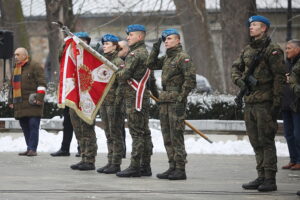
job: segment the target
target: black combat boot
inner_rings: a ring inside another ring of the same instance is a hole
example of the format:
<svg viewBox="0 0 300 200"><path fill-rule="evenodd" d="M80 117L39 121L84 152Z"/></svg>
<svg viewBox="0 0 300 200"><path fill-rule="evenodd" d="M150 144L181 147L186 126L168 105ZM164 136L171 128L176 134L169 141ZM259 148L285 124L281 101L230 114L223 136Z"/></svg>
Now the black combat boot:
<svg viewBox="0 0 300 200"><path fill-rule="evenodd" d="M128 168L122 171L116 173L116 176L121 177L140 177L141 175L140 169L139 167L135 168L130 166Z"/></svg>
<svg viewBox="0 0 300 200"><path fill-rule="evenodd" d="M107 163L106 165L102 167L97 169L97 172L100 173L104 173L104 170L110 167L111 163Z"/></svg>
<svg viewBox="0 0 300 200"><path fill-rule="evenodd" d="M162 173L160 173L156 175L158 177L156 178L163 179L168 179L169 175L176 170L174 169L176 168L169 168L168 170Z"/></svg>
<svg viewBox="0 0 300 200"><path fill-rule="evenodd" d="M251 181L248 183L242 185L243 188L246 189L250 190L254 190L258 189L258 188L262 183L263 185L263 183L265 179L264 177L259 177L253 181Z"/></svg>
<svg viewBox="0 0 300 200"><path fill-rule="evenodd" d="M300 196L300 192L299 190L296 194L299 196Z"/></svg>
<svg viewBox="0 0 300 200"><path fill-rule="evenodd" d="M69 151L63 150L61 149L56 152L49 154L54 157L63 156L70 156L70 155Z"/></svg>
<svg viewBox="0 0 300 200"><path fill-rule="evenodd" d="M265 179L263 183L264 184L261 184L258 188L257 187L258 191L263 192L275 191L277 190L276 179L274 178L267 178L269 179Z"/></svg>
<svg viewBox="0 0 300 200"><path fill-rule="evenodd" d="M115 173L120 172L120 165L117 164L113 164L111 165L107 168L103 170L103 173L108 174L117 174Z"/></svg>
<svg viewBox="0 0 300 200"><path fill-rule="evenodd" d="M84 162L80 165L79 165L78 169L82 171L95 170L95 166L94 163L90 163Z"/></svg>
<svg viewBox="0 0 300 200"><path fill-rule="evenodd" d="M83 161L79 161L81 162L74 164L69 167L74 170L78 170L80 165L84 162Z"/></svg>
<svg viewBox="0 0 300 200"><path fill-rule="evenodd" d="M142 164L140 169L141 173L141 176L152 176L152 172L150 164Z"/></svg>
<svg viewBox="0 0 300 200"><path fill-rule="evenodd" d="M187 178L186 175L185 169L180 169L176 168L168 177L169 180L185 180Z"/></svg>

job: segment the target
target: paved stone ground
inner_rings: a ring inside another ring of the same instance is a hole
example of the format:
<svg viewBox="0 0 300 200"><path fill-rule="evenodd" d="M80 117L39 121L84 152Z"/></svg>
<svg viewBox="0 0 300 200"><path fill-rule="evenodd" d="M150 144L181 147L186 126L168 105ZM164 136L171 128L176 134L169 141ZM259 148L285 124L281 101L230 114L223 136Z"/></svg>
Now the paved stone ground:
<svg viewBox="0 0 300 200"><path fill-rule="evenodd" d="M217 199L228 200L242 200L246 199L261 200L299 200L295 193L300 189L300 171L279 170L277 177L278 191L270 193L262 193L255 191L246 191L241 188L241 184L247 182L256 177L254 158L253 156L233 156L211 155L188 155L187 173L188 179L184 181L178 181L160 180L155 177L155 174L163 171L167 169L166 154L154 154L152 161L152 170L154 175L151 177L133 178L120 178L113 175L99 174L95 171L81 172L83 171L74 171L69 168L70 165L79 161L73 154L69 157L62 157L56 158L52 157L47 153L41 153L36 157L24 157L18 156L16 152L5 153L1 151L0 156L0 200L7 199L19 200L28 199L32 200L49 199L73 200L90 199L106 199L115 200L119 199L130 200L135 199L152 200L156 199L163 200L190 200L194 199L213 200ZM104 154L97 155L96 167L100 167L106 164L106 159ZM288 158L278 158L278 166L288 163ZM126 168L129 163L129 159L123 159L122 169Z"/></svg>

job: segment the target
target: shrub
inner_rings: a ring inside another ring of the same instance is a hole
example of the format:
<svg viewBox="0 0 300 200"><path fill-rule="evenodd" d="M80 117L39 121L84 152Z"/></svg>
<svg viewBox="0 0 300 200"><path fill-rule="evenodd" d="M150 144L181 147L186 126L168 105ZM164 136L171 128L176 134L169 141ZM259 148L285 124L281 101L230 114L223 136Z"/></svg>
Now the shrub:
<svg viewBox="0 0 300 200"><path fill-rule="evenodd" d="M232 120L243 120L242 114L243 115L242 111L236 110L234 102L234 96L229 95L203 94L193 92L188 98L187 109L187 119L209 119ZM52 118L55 116L62 116L63 110L57 107L56 96L56 91L54 86L48 84L47 94L45 99L44 112L43 118ZM1 118L13 117L13 111L8 107L7 102L7 97L8 93L7 90L7 86L1 91L0 106L1 111L0 114ZM159 112L158 105L153 101L151 101L149 114L151 119L159 119Z"/></svg>

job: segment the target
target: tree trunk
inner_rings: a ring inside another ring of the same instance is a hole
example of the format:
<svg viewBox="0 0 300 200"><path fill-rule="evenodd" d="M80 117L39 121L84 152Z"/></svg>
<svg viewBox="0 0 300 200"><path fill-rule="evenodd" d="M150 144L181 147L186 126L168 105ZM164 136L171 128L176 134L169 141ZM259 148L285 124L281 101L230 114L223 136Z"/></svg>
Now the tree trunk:
<svg viewBox="0 0 300 200"><path fill-rule="evenodd" d="M14 48L20 47L24 47L25 48L30 52L30 46L25 22L23 13L20 0L0 0L1 21L2 29L4 29L9 30L14 32Z"/></svg>
<svg viewBox="0 0 300 200"><path fill-rule="evenodd" d="M75 21L77 21L77 17L76 19L73 12L73 5L72 0L64 0L63 3L63 21L64 25L66 25L70 30L72 32L74 31L75 25L76 24Z"/></svg>
<svg viewBox="0 0 300 200"><path fill-rule="evenodd" d="M45 0L47 17L48 37L49 49L48 66L46 66L49 72L48 77L48 81L52 82L57 83L59 76L59 53L62 42L62 36L60 31L58 27L57 26L52 24L52 22L57 21L61 21L62 15L61 17L62 9L62 4L63 0Z"/></svg>
<svg viewBox="0 0 300 200"><path fill-rule="evenodd" d="M293 15L292 6L292 0L288 0L287 16L287 28L286 41L288 41L292 39L292 20L291 20Z"/></svg>
<svg viewBox="0 0 300 200"><path fill-rule="evenodd" d="M194 63L197 68L197 73L202 75L206 77L210 82L214 90L218 90L224 92L225 87L224 80L217 61L209 26L207 22L207 17L205 5L205 0L173 0L176 6L176 10L177 16L180 22L184 37L185 47L188 53L191 57Z"/></svg>
<svg viewBox="0 0 300 200"><path fill-rule="evenodd" d="M248 18L256 13L256 0L220 0L221 11L221 15L222 39L222 48L223 66L225 74L225 78L227 87L227 92L233 94L237 92L237 87L234 86L231 80L231 68L233 61L237 59L241 51L248 41L249 39L249 33L247 23Z"/></svg>

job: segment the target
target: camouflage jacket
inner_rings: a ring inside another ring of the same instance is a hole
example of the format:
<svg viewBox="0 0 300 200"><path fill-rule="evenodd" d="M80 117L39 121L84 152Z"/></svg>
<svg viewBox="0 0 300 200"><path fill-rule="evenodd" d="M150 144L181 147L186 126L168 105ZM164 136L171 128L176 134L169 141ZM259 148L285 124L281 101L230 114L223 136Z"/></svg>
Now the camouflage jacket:
<svg viewBox="0 0 300 200"><path fill-rule="evenodd" d="M165 56L159 58L157 57L158 53L156 53L157 49L153 49L149 57L147 62L148 68L155 70L162 69L162 82L163 90L160 95L160 102L167 102L186 101L186 99L191 90L196 87L196 71L195 67L191 61L189 56L182 50L182 46L179 45L173 48L167 49Z"/></svg>
<svg viewBox="0 0 300 200"><path fill-rule="evenodd" d="M292 61L293 63L293 67L290 76L290 86L293 92L296 96L296 97L293 103L292 103L291 107L294 112L300 112L300 55L299 55Z"/></svg>
<svg viewBox="0 0 300 200"><path fill-rule="evenodd" d="M254 71L253 76L257 79L258 83L256 86L251 87L251 93L247 96L244 97L245 103L253 103L270 102L276 107L280 107L282 94L282 90L284 86L285 80L284 54L280 46L276 44L271 42L265 50L263 57L260 61L258 67L257 65ZM232 81L236 84L239 79L243 79L246 73L249 69L249 66L252 60L257 53L263 46L268 36L264 36L263 38L256 40L251 41L249 45L246 46L237 60L233 63L232 70Z"/></svg>
<svg viewBox="0 0 300 200"><path fill-rule="evenodd" d="M118 87L121 83L116 79L114 74L113 80L114 78L113 83L105 98L105 99L102 105L114 105L115 100L116 96L116 92ZM114 64L115 65L120 69L124 66L121 65L124 65L124 61L120 58L118 56L118 51L115 51L115 52L108 54L104 54L104 57Z"/></svg>
<svg viewBox="0 0 300 200"><path fill-rule="evenodd" d="M125 83L132 78L139 82L142 78L147 70L146 63L148 55L144 41L140 41L135 44L131 46L130 45L130 50L125 60L125 67L118 72L118 78L124 85L124 89L123 93L126 99L127 98L135 98L136 94L136 92L129 84ZM144 97L145 98L149 98L149 92L145 90Z"/></svg>

